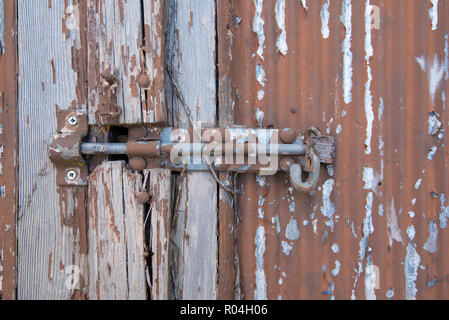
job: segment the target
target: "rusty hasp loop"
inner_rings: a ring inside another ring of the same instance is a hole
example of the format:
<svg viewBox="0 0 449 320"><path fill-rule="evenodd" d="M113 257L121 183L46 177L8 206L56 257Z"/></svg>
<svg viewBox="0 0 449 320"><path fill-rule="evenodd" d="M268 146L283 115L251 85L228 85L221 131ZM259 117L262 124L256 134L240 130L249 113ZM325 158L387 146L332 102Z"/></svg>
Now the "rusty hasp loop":
<svg viewBox="0 0 449 320"><path fill-rule="evenodd" d="M301 164L294 164L290 166L289 173L290 181L294 189L297 191L308 193L313 191L316 187L318 183L319 179L320 171L320 159L311 148L307 153L306 158L306 166L310 166L310 171L307 179L304 183L302 180L302 172L303 170Z"/></svg>

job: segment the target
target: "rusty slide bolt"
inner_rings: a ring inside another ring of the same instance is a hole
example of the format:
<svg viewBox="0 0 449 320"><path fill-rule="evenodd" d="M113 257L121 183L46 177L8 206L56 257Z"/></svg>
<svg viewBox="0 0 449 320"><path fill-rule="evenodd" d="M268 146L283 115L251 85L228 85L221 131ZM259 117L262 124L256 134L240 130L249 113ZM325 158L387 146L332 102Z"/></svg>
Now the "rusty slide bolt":
<svg viewBox="0 0 449 320"><path fill-rule="evenodd" d="M306 158L307 164L310 161L311 172L310 172L306 181L304 183L302 180L302 172L303 170L300 164L295 164L291 165L289 172L290 181L295 190L298 191L308 193L313 191L316 187L318 183L320 171L320 159L311 148L307 153Z"/></svg>

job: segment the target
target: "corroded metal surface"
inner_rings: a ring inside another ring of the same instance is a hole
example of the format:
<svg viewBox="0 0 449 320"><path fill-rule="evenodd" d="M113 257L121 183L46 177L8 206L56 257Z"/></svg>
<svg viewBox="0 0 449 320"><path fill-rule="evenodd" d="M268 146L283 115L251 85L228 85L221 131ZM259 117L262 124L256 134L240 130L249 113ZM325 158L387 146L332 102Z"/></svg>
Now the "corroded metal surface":
<svg viewBox="0 0 449 320"><path fill-rule="evenodd" d="M449 298L449 261L445 255L449 238L447 227L447 176L445 171L448 161L446 145L448 66L449 3L445 1L371 0L364 1L338 0L301 1L269 0L240 1L232 0L218 3L220 110L227 110L225 117L233 118L236 125L303 129L313 126L337 138L337 158L334 166L322 169L318 190L310 195L293 191L285 174L265 178L252 175L241 175L238 185L241 193L238 206L241 222L238 226L236 243L239 263L241 297L247 299L421 299Z"/></svg>

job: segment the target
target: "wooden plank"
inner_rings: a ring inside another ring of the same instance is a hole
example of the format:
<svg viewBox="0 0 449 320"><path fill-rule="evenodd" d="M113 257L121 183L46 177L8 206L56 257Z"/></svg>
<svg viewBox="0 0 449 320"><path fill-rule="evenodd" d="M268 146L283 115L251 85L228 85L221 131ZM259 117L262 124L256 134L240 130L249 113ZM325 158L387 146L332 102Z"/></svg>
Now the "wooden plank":
<svg viewBox="0 0 449 320"><path fill-rule="evenodd" d="M86 94L84 85L87 75L85 56L86 38L80 31L80 26L85 25L85 3L76 1L58 1L18 0L19 73L18 94L19 147L18 160L21 165L19 172L19 205L17 233L18 237L18 299L59 299L82 298L85 284L83 277L87 271L87 249L84 201L85 197L84 189L57 188L55 169L49 161L47 153L47 143L56 132L56 108L86 110Z"/></svg>
<svg viewBox="0 0 449 320"><path fill-rule="evenodd" d="M142 110L143 116L143 122L146 124L166 124L168 120L168 116L166 104L166 73L165 44L164 7L165 1L161 0L143 0L143 12L145 25L144 30L145 69L151 83L149 88L146 91L146 96L143 100Z"/></svg>
<svg viewBox="0 0 449 320"><path fill-rule="evenodd" d="M221 188L219 194L219 242L218 289L217 298L221 300L233 300L236 294L237 269L238 269L235 244L236 240L235 211L235 205L233 195ZM231 54L233 38L234 36L233 29L236 17L232 16L231 3L227 0L217 0L217 20L218 54L219 80L218 96L219 108L219 123L221 128L230 128L234 123L234 113L231 81L229 75L231 63ZM222 173L219 178L231 187L234 183L234 176L230 174Z"/></svg>
<svg viewBox="0 0 449 320"><path fill-rule="evenodd" d="M170 99L175 120L175 125L184 128L192 126L192 121L201 121L204 127L215 126L216 115L215 50L215 1L211 0L171 0L168 15L170 22L169 38L170 47L168 67L171 77L172 86L170 90L173 94ZM216 299L217 269L217 183L210 173L189 173L179 183L181 184L178 207L174 209L173 252L172 272L174 279L173 297L179 299Z"/></svg>
<svg viewBox="0 0 449 320"><path fill-rule="evenodd" d="M145 58L141 55L142 33L142 10L140 1L104 0L88 0L88 16L89 62L89 124L120 124L124 125L142 123L142 91L139 87L137 80L141 70L141 59ZM114 97L109 97L102 76L107 74L114 75L118 82ZM112 118L101 116L100 112L111 110L109 104L111 100L123 110L117 122Z"/></svg>
<svg viewBox="0 0 449 320"><path fill-rule="evenodd" d="M17 268L16 257L16 224L17 202L17 164L16 159L17 149L17 39L15 35L17 28L17 1L0 1L0 75L0 129L0 242L0 299L11 300L15 299L16 277Z"/></svg>
<svg viewBox="0 0 449 320"><path fill-rule="evenodd" d="M169 259L170 253L170 242L171 220L172 209L171 202L172 195L171 188L171 171L162 169L150 170L150 193L152 198L151 205L151 240L152 262L152 300L168 300L170 297L169 287L170 289L170 263Z"/></svg>
<svg viewBox="0 0 449 320"><path fill-rule="evenodd" d="M142 188L142 175L131 173L126 167L126 162L106 162L99 167L94 172L89 178L89 203L88 207L89 217L89 252L88 256L89 268L89 276L88 297L92 300L142 300L146 299L144 248L143 206L137 202L137 194Z"/></svg>

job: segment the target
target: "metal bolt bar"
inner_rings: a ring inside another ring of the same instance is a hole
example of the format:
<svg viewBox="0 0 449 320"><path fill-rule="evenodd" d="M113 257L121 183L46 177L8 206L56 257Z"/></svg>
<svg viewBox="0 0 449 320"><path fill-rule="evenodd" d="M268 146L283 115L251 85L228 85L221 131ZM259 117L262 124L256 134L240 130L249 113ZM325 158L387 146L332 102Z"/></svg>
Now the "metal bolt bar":
<svg viewBox="0 0 449 320"><path fill-rule="evenodd" d="M106 144L98 143L82 143L80 148L81 154L88 155L104 154L107 155L126 155L127 153L127 144L125 143L110 143Z"/></svg>
<svg viewBox="0 0 449 320"><path fill-rule="evenodd" d="M258 152L271 155L298 156L306 154L306 146L301 143L299 144L250 144L246 145L255 153ZM97 143L83 143L81 146L81 153L85 155L105 154L108 155L127 155L127 143L109 143L105 144ZM172 143L170 144L162 144L160 150L170 150L175 149L181 154L192 154L190 155L201 154L210 145L205 143ZM222 145L218 145L214 147L215 152L224 153L228 150ZM241 151L238 147L233 149L234 154L241 152Z"/></svg>

